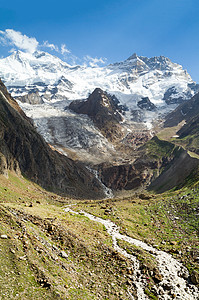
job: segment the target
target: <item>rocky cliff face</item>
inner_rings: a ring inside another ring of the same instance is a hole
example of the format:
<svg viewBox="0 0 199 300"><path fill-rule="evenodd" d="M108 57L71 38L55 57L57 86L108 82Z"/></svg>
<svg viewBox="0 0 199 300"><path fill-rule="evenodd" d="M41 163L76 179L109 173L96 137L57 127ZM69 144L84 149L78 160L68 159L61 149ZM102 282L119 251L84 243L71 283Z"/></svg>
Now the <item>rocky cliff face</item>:
<svg viewBox="0 0 199 300"><path fill-rule="evenodd" d="M192 171L199 166L199 160L189 156L187 152L180 147L168 142L159 140L157 137L155 137L140 149L140 156L134 162L130 164L112 165L105 163L98 166L99 177L106 186L114 190L129 190L142 187L161 192L177 187L183 184Z"/></svg>
<svg viewBox="0 0 199 300"><path fill-rule="evenodd" d="M176 109L167 116L165 121L164 124L165 127L170 127L178 125L181 121L185 120L187 122L197 115L198 113L199 115L199 93L196 94L196 95L191 98L187 101L178 106Z"/></svg>
<svg viewBox="0 0 199 300"><path fill-rule="evenodd" d="M101 88L96 88L92 94L88 98L86 101L73 101L69 106L69 108L79 114L86 114L92 119L94 123L100 130L105 137L111 140L113 140L117 138L121 138L123 134L121 129L120 123L123 119L120 111L122 111L118 105L117 99L112 97L105 92L100 89Z"/></svg>
<svg viewBox="0 0 199 300"><path fill-rule="evenodd" d="M140 159L135 162L136 163L130 164L125 164L112 166L108 164L104 163L100 165L99 166L98 170L100 179L101 179L104 184L108 187L116 191L117 190L130 190L142 187L143 186L150 182L153 176L153 171L151 170L154 170L158 168L158 162L154 162Z"/></svg>
<svg viewBox="0 0 199 300"><path fill-rule="evenodd" d="M31 121L26 115L24 112L17 103L11 95L7 90L6 86L3 83L1 79L0 80L0 95L2 99L10 104L23 118L24 119L28 121L28 122L32 122Z"/></svg>
<svg viewBox="0 0 199 300"><path fill-rule="evenodd" d="M144 97L146 98L142 98L142 100L138 101L137 106L142 109L152 111L156 110L156 106L152 103L148 97Z"/></svg>
<svg viewBox="0 0 199 300"><path fill-rule="evenodd" d="M90 197L95 198L99 198L104 196L102 187L96 178L86 168L63 155L51 149L41 136L37 133L35 129L21 110L15 101L7 92L5 87L1 81L0 86L0 172L6 175L9 169L20 172L34 182L49 190L67 195L86 198Z"/></svg>

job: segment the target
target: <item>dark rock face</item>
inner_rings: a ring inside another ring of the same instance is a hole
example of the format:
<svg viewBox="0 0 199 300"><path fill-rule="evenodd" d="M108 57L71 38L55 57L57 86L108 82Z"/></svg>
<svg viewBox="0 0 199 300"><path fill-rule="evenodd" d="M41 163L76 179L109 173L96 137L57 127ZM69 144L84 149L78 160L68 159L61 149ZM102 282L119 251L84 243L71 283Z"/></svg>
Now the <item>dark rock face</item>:
<svg viewBox="0 0 199 300"><path fill-rule="evenodd" d="M156 136L152 140L154 141L153 145L158 145L164 148L170 148L163 154L159 151L162 149L155 146L153 153L148 152L146 146L140 147L140 157L135 160L132 164L112 165L105 163L98 165L98 170L99 176L104 184L108 187L114 190L129 190L141 187L148 187L149 190L154 190L157 192L161 193L178 186L182 185L193 170L199 166L199 161L189 156L185 150L168 142L162 142ZM158 157L156 154L158 152Z"/></svg>
<svg viewBox="0 0 199 300"><path fill-rule="evenodd" d="M148 97L144 97L146 98L142 98L142 100L138 101L137 106L142 109L152 111L156 110L156 106L150 101Z"/></svg>
<svg viewBox="0 0 199 300"><path fill-rule="evenodd" d="M120 123L123 119L120 112L120 108L118 105L118 101L113 95L113 97L109 95L105 92L98 88L88 97L87 101L73 101L69 106L70 109L79 114L85 114L89 116L93 121L96 126L100 129L104 136L105 136L111 140L118 138L122 136Z"/></svg>
<svg viewBox="0 0 199 300"><path fill-rule="evenodd" d="M198 93L190 99L180 105L173 111L167 116L164 125L164 127L170 127L178 125L182 120L188 121L192 118L199 114L199 93Z"/></svg>
<svg viewBox="0 0 199 300"><path fill-rule="evenodd" d="M0 95L3 100L8 102L21 116L29 122L31 122L31 120L27 117L23 111L19 106L16 101L12 98L11 94L7 91L7 89L3 83L1 79L0 80Z"/></svg>
<svg viewBox="0 0 199 300"><path fill-rule="evenodd" d="M187 89L188 90L184 91L183 95L178 92L175 86L172 87L167 90L164 95L163 99L168 105L173 104L179 104L183 103L189 99L191 99L193 94L192 95L193 90L195 94L196 93L199 91L199 85L194 83L190 84L188 84Z"/></svg>
<svg viewBox="0 0 199 300"><path fill-rule="evenodd" d="M195 271L193 271L191 275L191 278L190 278L193 284L198 285L199 283L199 273Z"/></svg>
<svg viewBox="0 0 199 300"><path fill-rule="evenodd" d="M168 105L171 104L179 104L183 102L184 100L185 99L181 96L178 96L178 92L175 87L172 87L168 89L165 93L163 99ZM191 93L188 95L186 96L191 97Z"/></svg>
<svg viewBox="0 0 199 300"><path fill-rule="evenodd" d="M56 151L53 151L44 140L36 131L25 115L21 110L15 100L8 94L4 85L0 81L0 165L0 170L4 175L9 170L19 171L34 182L49 190L67 195L71 195L75 197L94 198L100 198L104 196L104 194L101 186L95 177L83 166L74 162Z"/></svg>
<svg viewBox="0 0 199 300"><path fill-rule="evenodd" d="M149 171L152 169L156 169L158 166L156 162L152 162L145 160L138 160L133 164L128 164L113 166L109 166L105 164L103 164L99 165L99 175L103 183L108 187L114 190L123 190L121 189L129 190L134 189L146 184L150 181L153 176L153 173Z"/></svg>

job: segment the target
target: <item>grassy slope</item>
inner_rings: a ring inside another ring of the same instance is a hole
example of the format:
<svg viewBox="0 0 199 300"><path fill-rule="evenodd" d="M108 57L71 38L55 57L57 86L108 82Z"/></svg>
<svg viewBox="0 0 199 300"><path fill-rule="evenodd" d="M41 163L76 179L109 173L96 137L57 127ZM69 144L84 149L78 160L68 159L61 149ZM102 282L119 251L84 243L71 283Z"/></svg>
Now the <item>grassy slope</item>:
<svg viewBox="0 0 199 300"><path fill-rule="evenodd" d="M10 173L8 180L1 175L0 180L0 234L7 234L9 239L0 239L0 281L1 285L0 298L5 299L129 299L126 291L132 271L128 261L112 249L112 242L102 225L91 221L82 216L70 214L63 211L64 206L74 203L72 199L61 197L43 190L39 187L22 178L17 177ZM199 254L198 225L199 191L196 184L194 188L187 188L177 192L173 192L158 196L151 195L150 200L141 200L137 194L126 199L117 199L96 201L88 200L76 202L75 210L83 209L101 217L111 219L121 227L121 232L154 245L158 248L170 252L187 266L191 272L194 270L199 271L198 258ZM143 271L150 283L145 292L153 299L152 287L154 282L150 274L156 265L148 253L142 250L124 243L119 243L130 252L135 254L141 262ZM67 260L59 255L62 250L68 255Z"/></svg>
<svg viewBox="0 0 199 300"><path fill-rule="evenodd" d="M199 275L199 220L198 216L199 206L199 185L192 188L185 188L179 191L175 192L166 193L160 196L151 195L150 200L142 200L135 196L124 199L107 200L102 203L96 203L85 207L79 204L80 207L97 216L110 219L120 226L121 232L134 238L142 240L154 246L159 249L170 253L187 267L190 273L197 272ZM150 294L151 299L157 299L153 293L154 276L151 275L156 267L156 265L150 254L138 247L134 247L125 242L119 241L120 246L124 247L128 252L136 256L140 260L142 271L145 275L148 281L148 286L146 289L146 294ZM107 207L111 213L106 213Z"/></svg>
<svg viewBox="0 0 199 300"><path fill-rule="evenodd" d="M147 142L144 146L145 150L146 148L146 153L150 158L159 159L165 158L171 156L176 149L175 145L166 141L158 139L159 138L155 137L154 138Z"/></svg>
<svg viewBox="0 0 199 300"><path fill-rule="evenodd" d="M0 239L0 281L1 285L0 298L5 299L117 299L122 295L127 299L126 284L127 278L123 275L128 273L129 267L129 263L120 255L115 252L112 247L112 241L101 224L91 222L90 220L82 216L74 215L64 212L64 206L73 203L73 200L51 194L34 185L23 178L22 179L10 173L9 180L0 175L0 225L0 234L6 234L8 239ZM68 256L68 258L62 258L60 254L63 250Z"/></svg>
<svg viewBox="0 0 199 300"><path fill-rule="evenodd" d="M189 156L183 148L168 141L162 140L156 136L146 143L143 147L145 154L146 158L155 164L156 166L153 170L153 179L148 189L160 193L173 189L178 189L184 185L187 178L193 170L198 169L199 165L199 161L195 158ZM197 180L194 175L193 179Z"/></svg>

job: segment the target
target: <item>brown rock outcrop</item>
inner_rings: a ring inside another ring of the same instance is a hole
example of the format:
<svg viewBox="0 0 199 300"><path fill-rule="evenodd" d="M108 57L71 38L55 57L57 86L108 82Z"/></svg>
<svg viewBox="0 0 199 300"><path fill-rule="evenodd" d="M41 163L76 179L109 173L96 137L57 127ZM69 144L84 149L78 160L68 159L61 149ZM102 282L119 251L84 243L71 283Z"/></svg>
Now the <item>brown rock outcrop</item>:
<svg viewBox="0 0 199 300"><path fill-rule="evenodd" d="M129 164L112 165L105 163L98 165L99 176L104 184L108 187L114 190L123 190L121 189L129 190L141 187L147 188L161 193L173 188L182 186L190 174L199 167L199 160L191 157L188 154L185 150L170 143L161 141L157 137L153 137L151 145L147 146L147 144L140 149L140 156L133 162ZM149 153L148 148L151 149ZM166 147L168 151L165 151Z"/></svg>
<svg viewBox="0 0 199 300"><path fill-rule="evenodd" d="M117 99L109 95L105 92L100 89L101 88L96 88L92 94L88 98L86 101L73 101L69 106L70 109L79 114L85 114L89 116L93 121L96 127L100 128L99 129L105 137L112 141L119 138L123 136L122 128L119 123L123 120L123 118L120 112L120 107L118 106Z"/></svg>
<svg viewBox="0 0 199 300"><path fill-rule="evenodd" d="M158 168L158 164L155 162L144 160L137 160L135 163L131 164L125 164L112 166L105 163L100 165L98 171L99 171L99 175L103 183L108 187L114 190L123 190L121 189L129 190L137 188L142 186L146 186L149 182L150 183L153 176L153 170Z"/></svg>

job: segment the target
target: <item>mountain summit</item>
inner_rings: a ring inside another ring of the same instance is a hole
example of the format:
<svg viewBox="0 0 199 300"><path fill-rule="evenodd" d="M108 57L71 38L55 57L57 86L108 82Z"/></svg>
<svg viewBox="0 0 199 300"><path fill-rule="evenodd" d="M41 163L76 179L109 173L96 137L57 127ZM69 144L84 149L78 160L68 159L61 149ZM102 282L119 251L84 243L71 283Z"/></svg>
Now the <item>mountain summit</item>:
<svg viewBox="0 0 199 300"><path fill-rule="evenodd" d="M120 102L131 108L135 107L137 102L147 96L155 105L159 106L178 103L189 98L195 94L198 89L198 85L193 81L188 73L178 64L171 62L171 60L163 56L148 58L134 54L124 61L108 65L104 67L72 66L63 61L57 57L45 52L37 51L33 54L16 51L6 58L0 59L0 76L13 96L23 96L30 93L35 92L39 93L43 101L47 101L68 99L73 100L85 98L97 87L117 96Z"/></svg>
<svg viewBox="0 0 199 300"><path fill-rule="evenodd" d="M101 67L77 66L71 66L57 57L45 52L37 51L31 54L20 51L16 51L6 58L0 59L0 76L11 94L17 99L20 106L25 112L28 117L32 119L39 132L45 139L49 143L66 154L66 148L83 160L96 160L96 155L102 162L105 155L108 159L118 153L112 142L126 136L122 143L130 141L130 145L138 147L140 140L144 141L150 137L152 132L145 132L143 139L140 131L152 129L154 124L160 120L167 114L176 108L178 104L187 100L197 93L199 87L182 67L163 56L149 58L135 54L123 61ZM67 155L72 158L71 153L67 151ZM112 100L117 98L117 103ZM73 104L69 103L79 100Z"/></svg>
<svg viewBox="0 0 199 300"><path fill-rule="evenodd" d="M74 101L69 105L69 109L71 109L79 114L86 114L92 119L94 123L104 135L107 138L111 140L118 137L122 137L122 132L120 122L124 119L119 111L120 109L118 105L118 100L112 97L105 92L100 89L101 88L96 88L92 94L90 95L86 101Z"/></svg>

